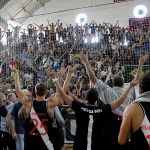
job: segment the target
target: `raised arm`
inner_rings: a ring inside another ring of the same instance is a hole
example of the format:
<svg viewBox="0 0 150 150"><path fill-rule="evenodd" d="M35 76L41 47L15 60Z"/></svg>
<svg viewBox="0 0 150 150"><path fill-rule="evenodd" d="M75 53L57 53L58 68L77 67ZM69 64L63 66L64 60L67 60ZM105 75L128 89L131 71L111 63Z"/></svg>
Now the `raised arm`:
<svg viewBox="0 0 150 150"><path fill-rule="evenodd" d="M105 28L109 28L109 24L108 23L104 23L104 25L107 27Z"/></svg>
<svg viewBox="0 0 150 150"><path fill-rule="evenodd" d="M140 55L138 68L135 78L135 80L139 80L139 79L141 76L142 71L142 67L147 60L149 56L148 53L143 54L141 57Z"/></svg>
<svg viewBox="0 0 150 150"><path fill-rule="evenodd" d="M117 20L116 24L112 27L116 27L118 25L119 21Z"/></svg>
<svg viewBox="0 0 150 150"><path fill-rule="evenodd" d="M11 136L12 134L12 139L16 140L17 138L17 134L15 128L14 124L15 126L14 121L14 116L10 113L8 113L8 123L10 128Z"/></svg>
<svg viewBox="0 0 150 150"><path fill-rule="evenodd" d="M96 84L97 78L95 75L95 74L89 62L88 58L88 54L85 55L82 51L80 54L80 59L84 66L85 66L87 73L89 77L89 78L93 84Z"/></svg>
<svg viewBox="0 0 150 150"><path fill-rule="evenodd" d="M28 29L32 28L32 30L34 26L31 24L30 23L27 27L27 29Z"/></svg>
<svg viewBox="0 0 150 150"><path fill-rule="evenodd" d="M20 102L24 105L27 106L29 102L30 102L28 97L21 89L20 83L18 70L16 68L11 65L9 65L11 70L14 72L15 76L15 85L16 93L18 97Z"/></svg>
<svg viewBox="0 0 150 150"><path fill-rule="evenodd" d="M66 95L59 83L58 78L57 80L55 73L50 70L46 69L46 72L48 75L52 80L54 84L57 89L57 92L55 96L51 98L48 105L49 105L49 108L53 108L59 104L60 102L60 100L62 99L69 105L71 105L73 100L71 96ZM59 98L61 97L61 99Z"/></svg>
<svg viewBox="0 0 150 150"><path fill-rule="evenodd" d="M48 18L47 20L48 24L51 29L51 23L50 25Z"/></svg>
<svg viewBox="0 0 150 150"><path fill-rule="evenodd" d="M68 69L67 76L64 82L63 89L65 93L68 91L70 84L70 80L71 82L72 75L75 71L77 67L76 64L75 66L71 68L71 67Z"/></svg>
<svg viewBox="0 0 150 150"><path fill-rule="evenodd" d="M14 30L15 27L10 24L9 24Z"/></svg>
<svg viewBox="0 0 150 150"><path fill-rule="evenodd" d="M107 81L111 79L112 71L111 72L112 68L112 67L109 66L108 69L107 78L106 76L105 83L109 82Z"/></svg>
<svg viewBox="0 0 150 150"><path fill-rule="evenodd" d="M57 82L56 80L55 85L58 90L58 92L61 98L70 106L72 105L73 98L70 96L65 94L65 93L60 85L58 81Z"/></svg>
<svg viewBox="0 0 150 150"><path fill-rule="evenodd" d="M39 28L42 28L40 26L35 23L32 23L35 25Z"/></svg>
<svg viewBox="0 0 150 150"><path fill-rule="evenodd" d="M83 85L82 87L83 83L83 80L81 80L79 84L79 88L77 88L78 93L79 97L81 92Z"/></svg>
<svg viewBox="0 0 150 150"><path fill-rule="evenodd" d="M92 25L93 21L91 21L91 24L90 22L89 27Z"/></svg>
<svg viewBox="0 0 150 150"><path fill-rule="evenodd" d="M78 81L77 79L76 87L79 85L81 80L83 76L81 76L83 75L79 76Z"/></svg>
<svg viewBox="0 0 150 150"><path fill-rule="evenodd" d="M86 103L86 101L84 101L75 96L70 92L69 93L69 94L73 99L74 100L77 102L82 103Z"/></svg>
<svg viewBox="0 0 150 150"><path fill-rule="evenodd" d="M61 61L63 58L68 52L65 53L61 55L59 60Z"/></svg>
<svg viewBox="0 0 150 150"><path fill-rule="evenodd" d="M59 18L54 26L59 26L60 22Z"/></svg>
<svg viewBox="0 0 150 150"><path fill-rule="evenodd" d="M121 95L117 101L112 101L111 106L112 106L112 110L113 110L119 107L125 100L129 92L132 88L133 87L138 84L138 81L137 80L133 80L130 84L126 91Z"/></svg>

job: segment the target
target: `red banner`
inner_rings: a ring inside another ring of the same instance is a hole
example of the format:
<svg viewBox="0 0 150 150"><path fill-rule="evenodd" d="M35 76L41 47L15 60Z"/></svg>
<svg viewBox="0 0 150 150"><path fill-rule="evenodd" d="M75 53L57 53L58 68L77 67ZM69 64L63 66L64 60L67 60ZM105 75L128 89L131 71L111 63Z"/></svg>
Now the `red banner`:
<svg viewBox="0 0 150 150"><path fill-rule="evenodd" d="M128 0L114 0L114 2L119 2L126 1Z"/></svg>

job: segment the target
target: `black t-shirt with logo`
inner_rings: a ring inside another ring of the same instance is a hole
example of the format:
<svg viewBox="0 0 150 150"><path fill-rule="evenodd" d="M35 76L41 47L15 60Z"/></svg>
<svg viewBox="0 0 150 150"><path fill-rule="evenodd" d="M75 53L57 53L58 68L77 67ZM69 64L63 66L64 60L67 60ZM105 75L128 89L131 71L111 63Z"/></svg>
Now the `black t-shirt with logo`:
<svg viewBox="0 0 150 150"><path fill-rule="evenodd" d="M88 135L90 120L90 116L93 116L92 134L90 138L91 138L91 150L97 150L104 149L104 146L106 150L107 148L108 147L114 147L115 144L117 144L117 138L119 130L118 126L120 126L120 121L118 124L118 117L114 114L111 111L111 106L110 104L106 104L102 106L88 105L82 104L84 103L79 103L75 101L73 101L72 104L72 108L74 111L76 116L76 120L77 126L75 138L74 143L74 150L87 150L88 144ZM113 130L115 129L116 131Z"/></svg>
<svg viewBox="0 0 150 150"><path fill-rule="evenodd" d="M14 116L15 130L17 134L24 134L25 132L25 119L23 118L19 119L21 118L18 118L18 113L22 106L23 105L19 102L15 104L12 111L12 115Z"/></svg>

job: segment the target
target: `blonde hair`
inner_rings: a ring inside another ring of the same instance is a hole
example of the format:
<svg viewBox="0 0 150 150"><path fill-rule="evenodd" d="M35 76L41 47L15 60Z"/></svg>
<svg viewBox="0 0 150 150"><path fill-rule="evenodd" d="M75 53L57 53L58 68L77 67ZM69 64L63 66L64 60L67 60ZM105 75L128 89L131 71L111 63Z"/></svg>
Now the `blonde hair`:
<svg viewBox="0 0 150 150"><path fill-rule="evenodd" d="M11 95L12 96L16 96L14 92L13 94L12 92L7 95L7 100L10 100Z"/></svg>

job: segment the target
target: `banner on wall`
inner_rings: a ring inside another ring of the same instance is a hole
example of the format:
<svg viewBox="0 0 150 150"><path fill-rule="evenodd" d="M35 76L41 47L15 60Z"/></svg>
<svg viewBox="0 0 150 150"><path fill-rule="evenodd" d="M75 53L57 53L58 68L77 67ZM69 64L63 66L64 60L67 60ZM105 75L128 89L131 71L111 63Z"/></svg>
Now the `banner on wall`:
<svg viewBox="0 0 150 150"><path fill-rule="evenodd" d="M142 30L146 30L147 31L149 29L150 25L150 17L147 17L143 18L130 18L129 21L130 30L133 31L137 28Z"/></svg>
<svg viewBox="0 0 150 150"><path fill-rule="evenodd" d="M120 2L127 1L129 0L114 0L114 2Z"/></svg>

